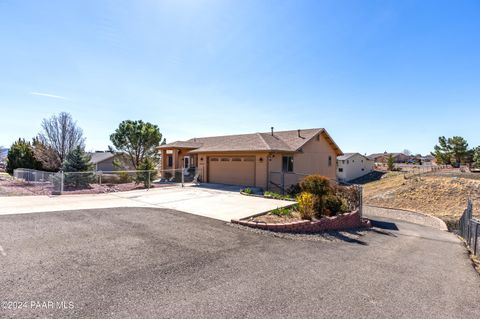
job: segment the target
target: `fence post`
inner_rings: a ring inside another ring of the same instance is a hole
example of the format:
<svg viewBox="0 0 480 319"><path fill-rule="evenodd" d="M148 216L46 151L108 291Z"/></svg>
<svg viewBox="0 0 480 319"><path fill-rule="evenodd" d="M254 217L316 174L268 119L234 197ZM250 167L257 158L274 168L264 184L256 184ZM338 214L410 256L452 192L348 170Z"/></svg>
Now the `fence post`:
<svg viewBox="0 0 480 319"><path fill-rule="evenodd" d="M474 223L475 225L475 235L473 237L474 242L473 247L473 255L476 256L477 254L477 247L478 231L478 225L479 225L478 223Z"/></svg>
<svg viewBox="0 0 480 319"><path fill-rule="evenodd" d="M99 184L101 187L102 183L102 171L100 171L99 173L98 171L99 177Z"/></svg>
<svg viewBox="0 0 480 319"><path fill-rule="evenodd" d="M181 173L181 186L184 187L184 173L182 168Z"/></svg>
<svg viewBox="0 0 480 319"><path fill-rule="evenodd" d="M150 171L148 171L148 181L147 186L148 184L148 188L149 190L151 186L150 182L151 184L150 175Z"/></svg>
<svg viewBox="0 0 480 319"><path fill-rule="evenodd" d="M362 186L358 186L359 188L359 213L361 219L363 216L363 188Z"/></svg>
<svg viewBox="0 0 480 319"><path fill-rule="evenodd" d="M285 174L283 171L281 174L281 181L282 195L285 195Z"/></svg>
<svg viewBox="0 0 480 319"><path fill-rule="evenodd" d="M65 172L61 171L61 179L60 190L60 194L63 194L64 188L64 173Z"/></svg>

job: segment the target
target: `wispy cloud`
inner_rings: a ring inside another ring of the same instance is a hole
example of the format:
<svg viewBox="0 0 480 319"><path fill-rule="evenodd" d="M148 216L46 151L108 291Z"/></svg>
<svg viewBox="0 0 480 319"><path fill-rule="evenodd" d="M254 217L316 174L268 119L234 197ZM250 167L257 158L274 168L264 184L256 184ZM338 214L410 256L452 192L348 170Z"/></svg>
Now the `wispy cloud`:
<svg viewBox="0 0 480 319"><path fill-rule="evenodd" d="M69 100L68 98L61 96L52 94L37 92L30 92L29 94L38 96L42 96L52 98L58 99Z"/></svg>

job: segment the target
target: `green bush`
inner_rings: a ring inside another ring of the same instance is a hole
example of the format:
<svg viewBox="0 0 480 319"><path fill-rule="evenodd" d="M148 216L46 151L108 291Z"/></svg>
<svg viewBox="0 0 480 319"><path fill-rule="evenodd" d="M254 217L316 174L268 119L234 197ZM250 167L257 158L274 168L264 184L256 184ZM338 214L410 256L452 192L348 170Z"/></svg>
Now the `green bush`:
<svg viewBox="0 0 480 319"><path fill-rule="evenodd" d="M328 194L332 191L332 187L331 187L329 178L324 176L318 175L309 175L304 178L300 183L300 188L301 186L302 191L310 193L317 196L324 196Z"/></svg>
<svg viewBox="0 0 480 319"><path fill-rule="evenodd" d="M330 216L334 216L340 213L345 212L345 208L347 207L346 203L338 196L331 194L324 197L324 206L325 210Z"/></svg>
<svg viewBox="0 0 480 319"><path fill-rule="evenodd" d="M281 208L277 208L271 211L270 213L277 216L290 216L292 212L292 209L289 207L283 207Z"/></svg>
<svg viewBox="0 0 480 319"><path fill-rule="evenodd" d="M242 189L239 191L242 193L249 194L253 194L253 190L252 192L251 188L247 188L249 187Z"/></svg>
<svg viewBox="0 0 480 319"><path fill-rule="evenodd" d="M291 199L293 198L289 195L284 195L274 192L266 191L265 193L264 191L264 196L269 198L278 199Z"/></svg>

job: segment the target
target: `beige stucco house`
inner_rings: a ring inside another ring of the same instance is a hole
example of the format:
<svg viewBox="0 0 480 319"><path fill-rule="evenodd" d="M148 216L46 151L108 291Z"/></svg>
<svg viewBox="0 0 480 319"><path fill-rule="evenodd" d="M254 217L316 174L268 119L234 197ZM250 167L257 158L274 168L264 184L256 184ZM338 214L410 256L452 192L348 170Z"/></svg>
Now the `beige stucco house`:
<svg viewBox="0 0 480 319"><path fill-rule="evenodd" d="M347 182L363 176L373 171L374 162L367 157L359 153L346 153L337 157L337 179L343 182Z"/></svg>
<svg viewBox="0 0 480 319"><path fill-rule="evenodd" d="M273 132L273 127L271 132L198 138L193 138L186 141L179 141L159 146L158 149L161 154L160 170L195 168L203 182L228 184L259 187L265 189L272 189L279 187L286 189L291 185L297 183L303 176L311 174L319 174L336 179L336 158L343 153L324 128Z"/></svg>

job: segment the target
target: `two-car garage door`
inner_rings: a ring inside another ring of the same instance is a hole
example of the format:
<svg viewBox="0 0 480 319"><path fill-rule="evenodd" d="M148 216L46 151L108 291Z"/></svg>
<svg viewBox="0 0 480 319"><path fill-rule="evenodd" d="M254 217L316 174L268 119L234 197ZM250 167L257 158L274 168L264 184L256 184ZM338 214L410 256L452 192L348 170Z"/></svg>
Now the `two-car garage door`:
<svg viewBox="0 0 480 319"><path fill-rule="evenodd" d="M229 184L236 185L251 186L255 185L255 157L209 157L208 161L209 183L216 183Z"/></svg>

